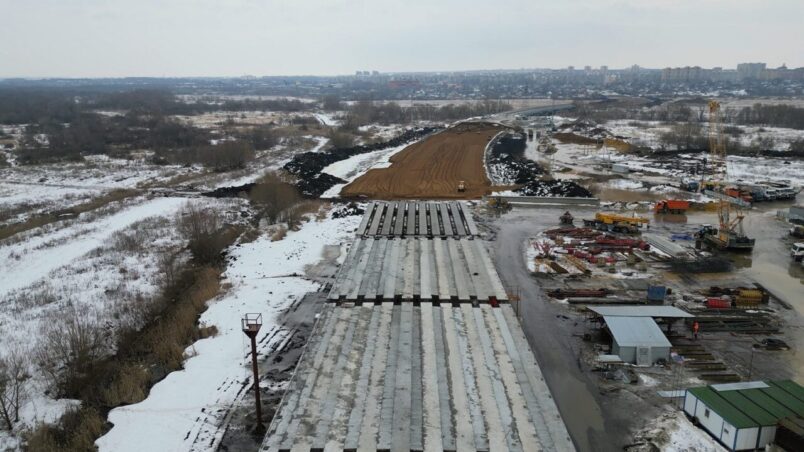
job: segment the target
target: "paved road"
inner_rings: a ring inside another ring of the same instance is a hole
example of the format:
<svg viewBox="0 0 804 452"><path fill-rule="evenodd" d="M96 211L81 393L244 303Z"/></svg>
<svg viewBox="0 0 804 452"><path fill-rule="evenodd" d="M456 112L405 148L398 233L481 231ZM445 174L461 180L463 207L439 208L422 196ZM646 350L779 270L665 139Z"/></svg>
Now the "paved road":
<svg viewBox="0 0 804 452"><path fill-rule="evenodd" d="M607 451L620 450L628 435L623 426L604 419L597 387L580 368L575 354L570 347L578 339L571 336L571 330L556 318L560 311L547 300L537 280L530 275L525 264L523 244L526 238L540 229L528 217L556 218L562 212L552 209L532 209L523 220L504 216L497 223L500 229L493 245L498 269L505 285L509 288L518 287L521 295L521 323L554 398L578 451Z"/></svg>

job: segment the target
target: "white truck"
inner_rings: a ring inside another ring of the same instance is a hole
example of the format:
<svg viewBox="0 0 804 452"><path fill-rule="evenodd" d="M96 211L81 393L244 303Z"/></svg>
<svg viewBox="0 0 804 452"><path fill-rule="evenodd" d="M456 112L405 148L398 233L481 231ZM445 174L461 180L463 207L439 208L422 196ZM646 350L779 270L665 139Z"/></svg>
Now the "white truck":
<svg viewBox="0 0 804 452"><path fill-rule="evenodd" d="M804 241L799 243L794 243L790 250L791 257L796 261L802 261L804 258Z"/></svg>

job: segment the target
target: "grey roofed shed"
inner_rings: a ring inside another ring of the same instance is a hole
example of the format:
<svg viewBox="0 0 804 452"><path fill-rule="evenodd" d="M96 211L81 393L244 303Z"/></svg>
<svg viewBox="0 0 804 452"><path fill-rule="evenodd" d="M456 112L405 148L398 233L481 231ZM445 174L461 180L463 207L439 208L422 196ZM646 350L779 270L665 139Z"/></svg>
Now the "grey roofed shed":
<svg viewBox="0 0 804 452"><path fill-rule="evenodd" d="M642 365L653 365L658 359L668 359L671 345L654 320L649 317L603 316L613 338L612 343L612 354L619 355L624 362Z"/></svg>
<svg viewBox="0 0 804 452"><path fill-rule="evenodd" d="M695 317L691 314L673 306L649 306L635 305L633 306L589 306L588 309L602 316L610 317L615 316L638 317L667 318L690 318Z"/></svg>

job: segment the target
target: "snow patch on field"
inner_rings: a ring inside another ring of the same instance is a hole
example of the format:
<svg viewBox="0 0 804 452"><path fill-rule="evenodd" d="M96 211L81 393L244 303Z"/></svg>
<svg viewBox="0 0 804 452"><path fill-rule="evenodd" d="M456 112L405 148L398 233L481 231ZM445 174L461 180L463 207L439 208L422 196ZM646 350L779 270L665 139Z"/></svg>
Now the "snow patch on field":
<svg viewBox="0 0 804 452"><path fill-rule="evenodd" d="M46 276L52 271L71 261L104 244L114 232L124 229L133 223L147 217L177 210L183 204L188 201L183 198L159 198L135 206L89 224L81 224L71 227L64 228L54 233L31 238L23 242L0 246L0 272L4 275L0 283L0 296L7 295L10 291L27 286Z"/></svg>
<svg viewBox="0 0 804 452"><path fill-rule="evenodd" d="M727 162L730 179L745 181L749 182L756 181L781 181L790 182L793 186L804 187L804 160L796 159L787 160L747 157L729 156Z"/></svg>
<svg viewBox="0 0 804 452"><path fill-rule="evenodd" d="M318 289L319 285L303 278L305 267L320 260L325 245L341 243L351 237L361 217L351 216L345 218L306 223L299 232L290 232L282 241L272 242L267 236L232 249L230 263L224 278L233 286L228 292L210 303L210 308L201 316L200 323L217 326L219 335L198 341L185 351L192 357L185 361L183 370L172 373L152 389L147 399L140 403L115 409L108 416L114 427L96 443L101 451L183 450L210 450L224 433L218 429L227 406L231 406L243 385L250 385L245 337L240 328L240 317L247 313L263 313L263 325L257 341L263 343L283 339L271 336L277 330L276 317L295 300L307 293Z"/></svg>
<svg viewBox="0 0 804 452"><path fill-rule="evenodd" d="M335 113L315 113L314 116L324 125L332 127L340 125L340 120L336 117L340 114L337 112Z"/></svg>
<svg viewBox="0 0 804 452"><path fill-rule="evenodd" d="M628 190L634 190L643 189L644 185L638 181L627 179L615 179L608 182L607 185L611 188L615 189Z"/></svg>

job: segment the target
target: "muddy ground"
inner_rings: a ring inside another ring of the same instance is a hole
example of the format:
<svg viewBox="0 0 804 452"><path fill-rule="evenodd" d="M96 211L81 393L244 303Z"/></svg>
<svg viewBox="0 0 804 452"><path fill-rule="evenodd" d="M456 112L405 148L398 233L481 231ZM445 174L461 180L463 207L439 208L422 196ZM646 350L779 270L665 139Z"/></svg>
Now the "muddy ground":
<svg viewBox="0 0 804 452"><path fill-rule="evenodd" d="M534 276L527 270L525 262L525 241L539 232L558 226L558 217L565 209L520 207L497 218L489 217L480 223L490 230L492 254L507 289L520 295L522 300L518 308L526 334L575 443L579 450L621 450L632 443L635 433L644 428L661 412L678 404L677 399L661 398L657 392L707 384L698 372L677 365L632 368L624 374L632 381L619 380L621 376L598 370L593 358L608 348L608 340L580 309L548 298L544 291L559 287L606 287L617 289L639 289L654 281L685 290L702 290L714 285L733 287L761 282L793 309L788 309L774 300L762 309L771 310L781 326L780 334L772 336L786 341L793 348L788 351L768 351L753 347L767 335L703 332L697 343L743 380L803 378L804 371L804 270L792 262L786 251L789 241L785 236L787 225L772 214L790 203L766 204L749 213L745 223L747 233L757 239L756 249L752 255L726 255L736 269L728 273L714 274L676 275L663 268L651 269L655 276L649 280L573 278L568 279L553 275ZM701 224L714 222L714 214L701 212L668 221L647 214L652 221L651 230L666 235L695 231ZM674 343L685 344L693 342L688 327L679 321L674 327ZM576 219L594 216L595 210L571 209Z"/></svg>
<svg viewBox="0 0 804 452"><path fill-rule="evenodd" d="M432 136L423 141L413 144L390 158L391 166L387 168L372 169L341 190L341 197L366 197L376 199L476 199L490 192L491 185L484 166L484 152L487 144L496 134L505 129L500 126L486 123L465 123ZM457 189L459 181L466 181L466 191L459 193Z"/></svg>

